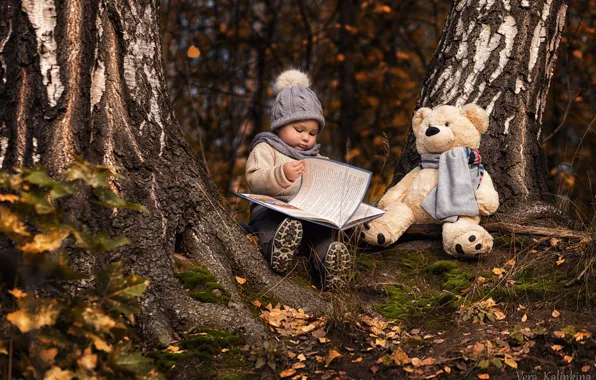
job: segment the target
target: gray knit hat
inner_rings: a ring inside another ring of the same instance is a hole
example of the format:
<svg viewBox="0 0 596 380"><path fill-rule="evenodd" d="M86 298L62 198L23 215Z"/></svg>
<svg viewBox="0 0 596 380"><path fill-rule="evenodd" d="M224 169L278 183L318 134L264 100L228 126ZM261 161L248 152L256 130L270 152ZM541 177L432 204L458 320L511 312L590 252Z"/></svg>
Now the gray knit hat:
<svg viewBox="0 0 596 380"><path fill-rule="evenodd" d="M271 125L270 130L273 132L285 125L294 121L311 119L316 120L319 124L319 134L324 129L325 123L322 107L315 93L309 88L310 82L308 75L297 70L291 69L280 74L276 81L275 88L278 93L271 110Z"/></svg>

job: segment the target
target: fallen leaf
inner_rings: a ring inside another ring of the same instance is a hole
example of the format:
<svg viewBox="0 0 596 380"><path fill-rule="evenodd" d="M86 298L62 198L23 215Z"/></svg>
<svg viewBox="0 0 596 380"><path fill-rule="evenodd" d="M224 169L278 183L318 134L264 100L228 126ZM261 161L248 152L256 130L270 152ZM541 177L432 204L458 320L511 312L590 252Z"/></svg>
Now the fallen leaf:
<svg viewBox="0 0 596 380"><path fill-rule="evenodd" d="M553 333L556 337L560 338L564 338L565 337L565 333L561 331L554 331Z"/></svg>
<svg viewBox="0 0 596 380"><path fill-rule="evenodd" d="M301 362L306 360L306 359L305 355L301 353L302 354L299 354L297 358L299 358L297 359L301 361Z"/></svg>
<svg viewBox="0 0 596 380"><path fill-rule="evenodd" d="M514 259L511 259L509 260L503 265L508 266L514 266L516 262Z"/></svg>
<svg viewBox="0 0 596 380"><path fill-rule="evenodd" d="M585 373L589 371L591 367L588 365L584 366L581 369L582 372Z"/></svg>
<svg viewBox="0 0 596 380"><path fill-rule="evenodd" d="M235 276L236 281L241 285L243 285L247 281L246 279L241 277Z"/></svg>
<svg viewBox="0 0 596 380"><path fill-rule="evenodd" d="M592 334L586 330L584 329L582 329L575 334L574 337L577 341L580 341L584 339L585 338L590 338Z"/></svg>
<svg viewBox="0 0 596 380"><path fill-rule="evenodd" d="M229 348L225 348L221 349L221 352L224 353L229 351Z"/></svg>
<svg viewBox="0 0 596 380"><path fill-rule="evenodd" d="M451 368L448 366L446 366L443 368L446 373L451 373Z"/></svg>
<svg viewBox="0 0 596 380"><path fill-rule="evenodd" d="M251 303L256 307L258 308L261 307L262 304L261 303L259 300L253 300Z"/></svg>
<svg viewBox="0 0 596 380"><path fill-rule="evenodd" d="M8 194L0 194L0 202L4 201L12 203L19 200L20 198L19 196Z"/></svg>
<svg viewBox="0 0 596 380"><path fill-rule="evenodd" d="M353 363L358 363L362 362L363 358L361 357L358 358L351 361Z"/></svg>
<svg viewBox="0 0 596 380"><path fill-rule="evenodd" d="M334 350L336 349L331 349L325 359L325 367L328 367L331 362L335 359L342 356L341 355L338 351Z"/></svg>
<svg viewBox="0 0 596 380"><path fill-rule="evenodd" d="M507 357L504 359L504 363L511 367L512 368L518 368L517 363L513 358Z"/></svg>
<svg viewBox="0 0 596 380"><path fill-rule="evenodd" d="M527 314L525 312L521 319L522 322L526 322L528 317L527 318Z"/></svg>
<svg viewBox="0 0 596 380"><path fill-rule="evenodd" d="M446 340L442 339L437 339L433 340L434 345L435 344L439 344L444 342Z"/></svg>
<svg viewBox="0 0 596 380"><path fill-rule="evenodd" d="M506 315L502 312L498 310L494 311L494 313L497 320L504 320L506 317Z"/></svg>
<svg viewBox="0 0 596 380"><path fill-rule="evenodd" d="M401 348L402 347L397 347L390 356L390 358L394 361L396 365L402 366L411 362L410 358L407 355Z"/></svg>
<svg viewBox="0 0 596 380"><path fill-rule="evenodd" d="M370 367L370 371L374 374L376 374L377 370L378 372L378 367L373 365L373 366Z"/></svg>
<svg viewBox="0 0 596 380"><path fill-rule="evenodd" d="M415 357L413 358L411 358L411 364L415 366L413 367L418 367L422 365L422 361L419 358Z"/></svg>
<svg viewBox="0 0 596 380"><path fill-rule="evenodd" d="M553 351L559 351L563 349L563 347L564 346L555 344L550 347Z"/></svg>
<svg viewBox="0 0 596 380"><path fill-rule="evenodd" d="M476 280L477 284L480 285L484 284L486 282L486 278L482 277L483 276L478 276Z"/></svg>
<svg viewBox="0 0 596 380"><path fill-rule="evenodd" d="M560 315L560 311L559 313L556 309L554 310L553 310L552 314L551 314L553 318L558 318Z"/></svg>
<svg viewBox="0 0 596 380"><path fill-rule="evenodd" d="M574 358L568 355L565 355L563 359L565 362L570 363L571 363L571 362L573 359Z"/></svg>
<svg viewBox="0 0 596 380"><path fill-rule="evenodd" d="M553 237L553 238L550 239L549 242L552 247L556 247L559 243L562 240Z"/></svg>
<svg viewBox="0 0 596 380"><path fill-rule="evenodd" d="M566 261L564 260L566 259L562 258L556 261L556 265L558 266L564 263Z"/></svg>
<svg viewBox="0 0 596 380"><path fill-rule="evenodd" d="M478 374L478 378L483 380L487 379L491 379L490 378L489 374Z"/></svg>
<svg viewBox="0 0 596 380"><path fill-rule="evenodd" d="M293 375L296 373L296 369L292 368L290 368L281 372L279 375L282 378L288 377Z"/></svg>
<svg viewBox="0 0 596 380"><path fill-rule="evenodd" d="M292 365L292 368L297 369L301 369L306 367L307 366L303 363L301 362L297 362Z"/></svg>
<svg viewBox="0 0 596 380"><path fill-rule="evenodd" d="M329 342L329 340L327 338L323 337L321 338L319 338L319 342L323 344Z"/></svg>

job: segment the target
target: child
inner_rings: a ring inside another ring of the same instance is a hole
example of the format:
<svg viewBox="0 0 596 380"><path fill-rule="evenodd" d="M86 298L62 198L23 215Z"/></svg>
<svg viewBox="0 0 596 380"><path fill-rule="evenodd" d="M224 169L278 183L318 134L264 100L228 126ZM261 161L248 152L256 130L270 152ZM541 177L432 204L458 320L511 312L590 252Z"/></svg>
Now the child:
<svg viewBox="0 0 596 380"><path fill-rule="evenodd" d="M322 107L315 93L309 88L310 81L307 75L297 70L287 70L278 77L276 83L277 96L271 109L271 132L263 132L256 135L251 144L251 151L246 164L246 175L249 187L253 193L268 195L284 201L291 200L300 187L300 177L306 170L303 158L320 157L319 152L320 145L316 143L316 138L325 126ZM330 228L312 223L294 219L257 204L251 211L248 227L258 235L262 253L268 259L273 270L281 274L286 273L290 268L300 245L314 248L313 262L315 267L322 275L322 288L336 288L346 281L350 262L349 252L344 244L333 239L334 231Z"/></svg>

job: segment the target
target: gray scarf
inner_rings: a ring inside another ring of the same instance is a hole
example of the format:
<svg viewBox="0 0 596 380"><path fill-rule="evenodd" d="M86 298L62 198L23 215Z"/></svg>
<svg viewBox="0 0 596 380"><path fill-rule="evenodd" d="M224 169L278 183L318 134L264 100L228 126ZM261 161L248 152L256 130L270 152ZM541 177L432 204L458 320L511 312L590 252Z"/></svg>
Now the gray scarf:
<svg viewBox="0 0 596 380"><path fill-rule="evenodd" d="M290 146L286 143L277 135L271 132L261 132L256 135L253 140L251 144L250 151L252 151L256 145L262 142L266 142L275 149L282 154L288 156L297 160L301 160L310 157L315 157L319 152L320 144L315 144L311 149L307 150L299 150L294 148Z"/></svg>
<svg viewBox="0 0 596 380"><path fill-rule="evenodd" d="M475 194L485 170L479 161L479 155L474 158L474 152L470 148L458 147L440 154L425 153L421 155L420 167L425 168L439 168L438 184L423 201L421 205L435 220L442 222L456 222L460 216L478 216L479 212Z"/></svg>

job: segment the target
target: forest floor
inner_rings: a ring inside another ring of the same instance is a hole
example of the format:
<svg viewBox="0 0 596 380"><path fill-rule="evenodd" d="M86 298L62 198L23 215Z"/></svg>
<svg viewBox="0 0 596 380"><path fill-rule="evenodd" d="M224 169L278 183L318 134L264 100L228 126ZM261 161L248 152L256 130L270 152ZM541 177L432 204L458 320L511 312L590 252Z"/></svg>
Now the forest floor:
<svg viewBox="0 0 596 380"><path fill-rule="evenodd" d="M593 253L586 252L586 243L572 243L553 238L533 238L522 236L496 236L494 252L476 261L458 261L444 253L439 240L414 240L396 245L382 251L362 250L358 252L351 285L339 292L321 294L334 305L334 315L314 316L283 305L283 300L273 300L250 291L250 284L239 284L255 316L263 322L271 333L262 344L255 345L227 332L202 329L192 332L159 351L151 352L165 376L176 379L242 379L263 378L318 379L472 378L487 379L596 379L596 280L591 266ZM225 293L202 272L198 297L216 296L213 302L227 302ZM289 278L312 287L305 260L299 263ZM181 279L188 278L189 268L180 267ZM574 281L582 271L582 279Z"/></svg>

